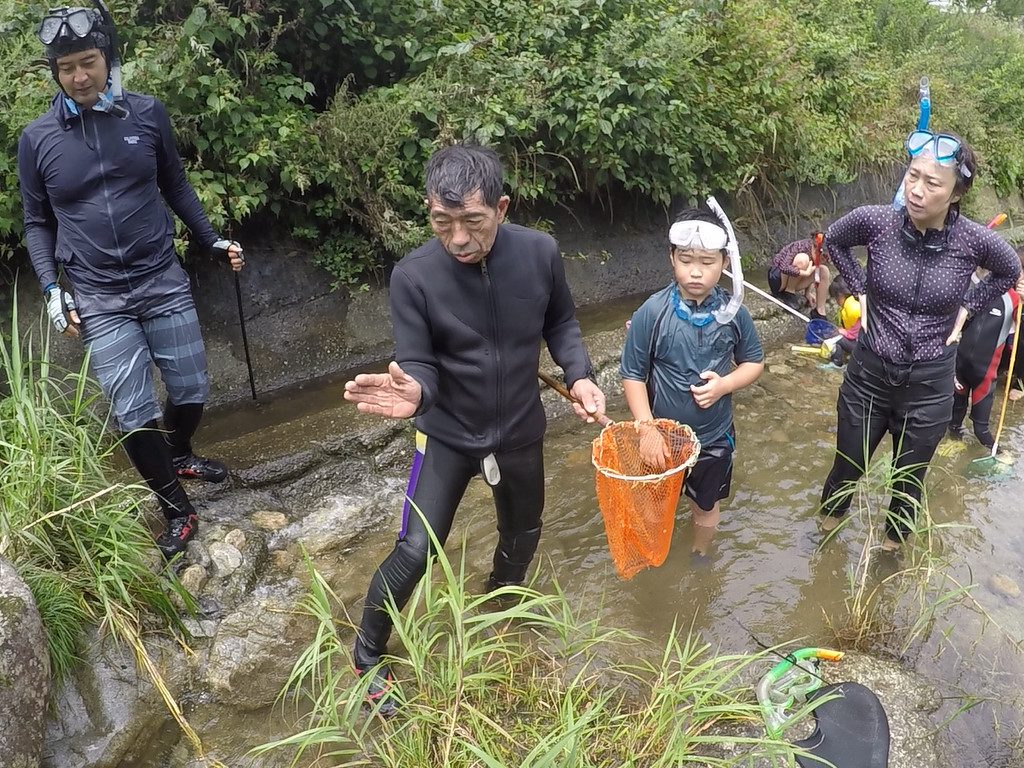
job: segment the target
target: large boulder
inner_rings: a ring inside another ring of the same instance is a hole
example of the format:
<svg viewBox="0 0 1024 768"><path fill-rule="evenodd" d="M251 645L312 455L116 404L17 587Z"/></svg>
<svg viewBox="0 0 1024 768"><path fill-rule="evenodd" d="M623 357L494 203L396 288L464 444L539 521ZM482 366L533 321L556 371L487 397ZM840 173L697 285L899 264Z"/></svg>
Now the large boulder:
<svg viewBox="0 0 1024 768"><path fill-rule="evenodd" d="M30 590L10 563L0 558L0 764L6 768L37 768L40 758L49 681L49 662L45 632Z"/></svg>
<svg viewBox="0 0 1024 768"><path fill-rule="evenodd" d="M179 738L179 731L160 695L145 672L139 671L132 648L120 645L93 629L90 634L82 661L55 693L46 726L46 743L41 768L122 768L128 766L161 765L164 756ZM179 701L190 674L182 649L174 641L155 639L146 644L149 655L160 672L171 695Z"/></svg>

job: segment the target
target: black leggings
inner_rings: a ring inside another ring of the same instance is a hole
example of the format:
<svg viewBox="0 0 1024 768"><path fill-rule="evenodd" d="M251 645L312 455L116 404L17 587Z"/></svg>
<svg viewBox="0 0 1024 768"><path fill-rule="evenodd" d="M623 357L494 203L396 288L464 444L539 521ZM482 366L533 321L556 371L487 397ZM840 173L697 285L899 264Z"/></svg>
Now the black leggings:
<svg viewBox="0 0 1024 768"><path fill-rule="evenodd" d="M846 513L852 504L854 485L863 475L872 455L887 431L892 436L895 471L886 528L887 536L894 541L902 541L910 531L919 506L928 465L949 423L952 411L955 347L949 347L939 359L899 367L882 359L858 342L840 388L838 402L837 455L822 492L821 514L839 517Z"/></svg>
<svg viewBox="0 0 1024 768"><path fill-rule="evenodd" d="M991 432L990 425L990 420L996 393L994 387L980 400L970 406L971 395L970 391L958 392L954 393L954 405L950 425L954 428L961 428L970 407L971 418L974 433L979 442L987 449L991 449L995 443L995 439Z"/></svg>
<svg viewBox="0 0 1024 768"><path fill-rule="evenodd" d="M400 533L394 549L376 571L369 586L354 652L356 667L363 670L375 665L384 651L393 625L385 609L389 593L399 610L405 605L425 571L431 546L424 519L443 547L451 529L457 508L471 479L481 472L481 460L461 453L435 439L418 434L416 455L412 466ZM498 542L494 553L490 584L494 587L523 582L540 539L544 498L543 442L538 442L517 450L495 454L501 478L492 489L497 514Z"/></svg>

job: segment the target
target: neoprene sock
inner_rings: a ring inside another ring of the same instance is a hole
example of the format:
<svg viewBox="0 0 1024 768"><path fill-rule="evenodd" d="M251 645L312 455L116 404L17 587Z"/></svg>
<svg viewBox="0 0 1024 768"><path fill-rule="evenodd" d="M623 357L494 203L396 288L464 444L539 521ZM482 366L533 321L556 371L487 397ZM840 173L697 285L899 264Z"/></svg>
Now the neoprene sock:
<svg viewBox="0 0 1024 768"><path fill-rule="evenodd" d="M172 461L169 446L154 419L141 429L134 431L123 438L122 444L131 461L145 482L156 495L167 520L196 513L177 477Z"/></svg>
<svg viewBox="0 0 1024 768"><path fill-rule="evenodd" d="M176 458L192 454L191 439L198 427L202 417L204 409L204 403L193 403L176 405L169 400L165 403L164 416L164 423L167 430L166 440L170 447L171 457Z"/></svg>

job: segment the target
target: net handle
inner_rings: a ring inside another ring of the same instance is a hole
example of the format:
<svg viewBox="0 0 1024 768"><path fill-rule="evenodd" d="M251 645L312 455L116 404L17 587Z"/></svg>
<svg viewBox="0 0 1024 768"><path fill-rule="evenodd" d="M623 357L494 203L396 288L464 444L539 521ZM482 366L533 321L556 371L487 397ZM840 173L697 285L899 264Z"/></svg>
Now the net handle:
<svg viewBox="0 0 1024 768"><path fill-rule="evenodd" d="M543 371L538 370L538 378L544 383L566 399L573 403L583 406L576 397L574 397L564 385L556 379ZM606 414L601 414L595 418L597 422L602 428L614 423Z"/></svg>

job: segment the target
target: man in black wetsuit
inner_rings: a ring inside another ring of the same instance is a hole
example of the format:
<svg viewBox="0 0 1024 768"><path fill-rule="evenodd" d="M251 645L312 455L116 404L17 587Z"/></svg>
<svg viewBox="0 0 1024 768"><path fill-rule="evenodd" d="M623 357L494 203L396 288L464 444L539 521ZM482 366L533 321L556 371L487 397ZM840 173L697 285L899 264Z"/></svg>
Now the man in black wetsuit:
<svg viewBox="0 0 1024 768"><path fill-rule="evenodd" d="M493 489L499 534L488 588L522 583L539 542L544 501L543 438L546 424L537 377L541 341L545 342L576 400L575 412L592 423L604 412L605 397L593 381L557 243L546 233L503 222L510 198L502 194L503 171L496 153L481 146L457 145L436 151L426 167L426 189L430 223L436 237L401 260L391 276L390 301L396 355L386 374L361 374L345 385L345 398L356 403L360 411L396 418L416 417L417 443L397 544L371 580L353 655L359 673L375 670L369 693L383 715L396 711L389 670L378 665L393 626L384 608L389 595L401 609L425 571L430 541L420 513L442 545L447 538L458 506L470 480L479 473Z"/></svg>
<svg viewBox="0 0 1024 768"><path fill-rule="evenodd" d="M178 478L221 482L228 472L222 463L194 455L190 441L199 423L209 388L205 353L188 277L178 262L173 245L174 226L163 200L183 219L197 241L241 271L244 261L240 245L216 236L185 175L164 105L151 96L121 91L115 27L102 2L96 8L66 7L49 11L37 32L59 90L47 112L28 125L19 140L18 159L27 248L44 293L50 318L59 333L84 339L93 371L111 405L112 416L125 435L122 443L137 470L156 494L168 524L156 542L167 558L181 552L197 531L198 518ZM166 435L157 431L161 410L154 394L151 365L158 366L169 397L163 412ZM75 296L59 284L61 266Z"/></svg>

